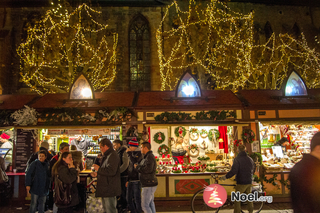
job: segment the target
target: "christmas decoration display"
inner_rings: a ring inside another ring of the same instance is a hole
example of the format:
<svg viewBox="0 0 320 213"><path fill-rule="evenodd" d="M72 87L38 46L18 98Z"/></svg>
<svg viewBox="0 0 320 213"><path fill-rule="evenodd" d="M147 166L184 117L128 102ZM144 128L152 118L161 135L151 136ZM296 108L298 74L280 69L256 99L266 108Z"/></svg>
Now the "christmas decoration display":
<svg viewBox="0 0 320 213"><path fill-rule="evenodd" d="M163 123L173 122L177 121L188 120L194 120L192 119L199 120L211 120L213 121L224 120L228 118L236 118L236 114L235 111L227 110L217 111L219 110L211 110L213 111L201 112L197 112L195 116L190 114L191 113L180 113L182 112L177 113L173 112L169 113L170 112L165 112L161 114L154 117L155 121Z"/></svg>
<svg viewBox="0 0 320 213"><path fill-rule="evenodd" d="M306 39L303 33L296 36L300 39L295 39L292 35L286 34L282 34L276 35L273 33L268 37L265 43L257 42L254 38L255 33L262 31L254 25L253 12L248 13L247 15L236 12L230 8L222 1L212 0L207 3L193 0L189 0L189 4L185 1L174 1L167 7L162 20L156 33L161 81L161 90L173 90L176 86L180 77L186 69L196 69L209 75L213 79L216 87L220 89L236 89L240 87L250 89L279 89L283 81L288 75L288 71L294 69L305 79L306 85L311 89L320 85L320 74L314 71L320 69L319 61L320 55L313 47L309 47ZM172 23L172 28L166 28L168 23ZM319 39L315 36L315 42L319 45ZM171 49L163 49L163 46L171 47Z"/></svg>
<svg viewBox="0 0 320 213"><path fill-rule="evenodd" d="M206 150L208 147L208 145L204 139L203 141L200 145L200 148Z"/></svg>
<svg viewBox="0 0 320 213"><path fill-rule="evenodd" d="M199 132L197 128L191 128L189 131L189 136L191 140L196 141L198 140L199 136Z"/></svg>
<svg viewBox="0 0 320 213"><path fill-rule="evenodd" d="M209 135L208 134L207 130L203 129L201 129L200 132L200 136L201 138L205 138Z"/></svg>
<svg viewBox="0 0 320 213"><path fill-rule="evenodd" d="M218 138L219 140L220 134L220 132L216 129L210 129L208 135L209 140L212 141L214 140L215 142ZM213 131L214 133L214 138L213 135Z"/></svg>
<svg viewBox="0 0 320 213"><path fill-rule="evenodd" d="M175 136L177 137L182 136L183 138L186 134L186 129L184 127L180 126L179 126L175 128Z"/></svg>
<svg viewBox="0 0 320 213"><path fill-rule="evenodd" d="M242 132L242 139L244 143L253 143L253 142L255 138L255 133L250 129L244 129Z"/></svg>
<svg viewBox="0 0 320 213"><path fill-rule="evenodd" d="M161 155L165 155L169 154L170 149L169 148L167 145L163 144L159 146L158 150L158 154Z"/></svg>
<svg viewBox="0 0 320 213"><path fill-rule="evenodd" d="M79 7L72 11L72 7L66 2L61 4L59 0L57 5L52 4L54 8L47 11L43 19L38 22L32 27L28 28L26 41L19 46L17 50L21 62L20 70L21 80L34 91L39 94L68 92L76 77L81 73L86 75L90 81L94 90L104 91L114 80L116 75L117 52L118 34L107 29L107 25L98 22L103 19L101 13L85 4L81 4Z"/></svg>
<svg viewBox="0 0 320 213"><path fill-rule="evenodd" d="M174 166L173 168L172 166L172 171L170 172L175 173L182 173L181 169L179 168L181 167L178 167Z"/></svg>
<svg viewBox="0 0 320 213"><path fill-rule="evenodd" d="M235 146L243 145L243 141L239 139L235 140L233 141L235 142L233 142Z"/></svg>
<svg viewBox="0 0 320 213"><path fill-rule="evenodd" d="M189 155L192 157L197 157L199 154L199 146L198 148L197 144L192 144L188 147L189 149Z"/></svg>
<svg viewBox="0 0 320 213"><path fill-rule="evenodd" d="M154 141L159 144L161 144L164 140L165 142L165 137L164 133L160 132L158 132L154 134Z"/></svg>
<svg viewBox="0 0 320 213"><path fill-rule="evenodd" d="M206 155L202 155L197 158L197 159L201 161L205 161L210 160L210 159L211 158Z"/></svg>
<svg viewBox="0 0 320 213"><path fill-rule="evenodd" d="M15 120L13 123L21 126L34 125L36 125L38 120L37 118L39 114L35 109L30 107L26 105L25 105L23 109L15 111L15 112L11 114L11 117Z"/></svg>

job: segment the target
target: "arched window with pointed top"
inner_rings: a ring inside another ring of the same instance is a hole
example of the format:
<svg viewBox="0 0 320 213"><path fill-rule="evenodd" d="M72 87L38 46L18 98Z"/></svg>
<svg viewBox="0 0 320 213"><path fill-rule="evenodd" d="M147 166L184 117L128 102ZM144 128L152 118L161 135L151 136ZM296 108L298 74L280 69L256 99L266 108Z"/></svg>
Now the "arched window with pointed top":
<svg viewBox="0 0 320 213"><path fill-rule="evenodd" d="M69 97L69 99L94 99L94 96L93 89L88 80L82 73L75 81L72 86L70 90Z"/></svg>
<svg viewBox="0 0 320 213"><path fill-rule="evenodd" d="M201 92L200 87L198 83L192 75L188 72L186 72L182 77L178 83L176 91L176 97L201 97Z"/></svg>
<svg viewBox="0 0 320 213"><path fill-rule="evenodd" d="M129 27L129 49L130 55L129 53L130 73L130 91L150 91L151 87L150 80L151 68L150 45L150 32L149 23L143 15L139 14L131 20Z"/></svg>
<svg viewBox="0 0 320 213"><path fill-rule="evenodd" d="M285 90L285 96L308 96L307 89L304 82L300 76L299 75L299 74L294 71L292 71L292 72L288 78L286 83Z"/></svg>

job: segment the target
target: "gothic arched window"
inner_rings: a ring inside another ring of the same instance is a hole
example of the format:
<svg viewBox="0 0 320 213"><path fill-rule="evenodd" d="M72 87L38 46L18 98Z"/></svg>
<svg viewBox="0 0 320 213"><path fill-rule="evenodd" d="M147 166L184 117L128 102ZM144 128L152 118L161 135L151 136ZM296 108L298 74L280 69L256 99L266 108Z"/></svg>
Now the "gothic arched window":
<svg viewBox="0 0 320 213"><path fill-rule="evenodd" d="M131 22L129 29L129 48L130 56L129 54L130 68L130 90L135 91L150 91L151 87L150 80L151 69L150 56L150 33L149 24L145 17L141 15L137 15Z"/></svg>

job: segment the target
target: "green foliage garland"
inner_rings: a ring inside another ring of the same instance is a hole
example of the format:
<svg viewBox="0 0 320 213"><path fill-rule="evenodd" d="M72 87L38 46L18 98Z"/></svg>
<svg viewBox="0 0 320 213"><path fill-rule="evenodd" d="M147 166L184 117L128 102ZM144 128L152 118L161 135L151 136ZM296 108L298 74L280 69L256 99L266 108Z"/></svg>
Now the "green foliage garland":
<svg viewBox="0 0 320 213"><path fill-rule="evenodd" d="M186 113L178 112L180 113L170 112L172 113L168 112L161 113L161 114L154 117L155 121L163 123L174 122L178 121L191 120L193 119L198 120L211 120L213 121L224 120L230 117L231 118L236 118L236 113L235 111L231 111L223 110L221 111L213 110L211 111L206 111L208 112L200 111L202 112L197 112L195 116L191 115L191 113Z"/></svg>
<svg viewBox="0 0 320 213"><path fill-rule="evenodd" d="M164 133L160 132L158 132L154 134L154 141L159 144L160 144L165 140L165 136ZM161 134L161 136L162 140L158 140L159 134Z"/></svg>
<svg viewBox="0 0 320 213"><path fill-rule="evenodd" d="M242 139L244 143L253 143L253 142L255 138L255 133L250 129L244 129L242 132Z"/></svg>
<svg viewBox="0 0 320 213"><path fill-rule="evenodd" d="M11 114L15 111L11 110L1 110L0 113L0 126L10 126L14 124L14 120L11 116Z"/></svg>
<svg viewBox="0 0 320 213"><path fill-rule="evenodd" d="M159 155L161 155L165 154L165 155L169 154L169 152L170 150L168 146L164 144L163 144L159 146L158 151ZM164 150L166 151L163 151Z"/></svg>
<svg viewBox="0 0 320 213"><path fill-rule="evenodd" d="M175 136L178 137L179 137L179 128L181 127L183 131L182 136L184 137L186 134L186 130L183 126L179 126L175 128Z"/></svg>
<svg viewBox="0 0 320 213"><path fill-rule="evenodd" d="M256 152L253 153L249 156L254 160L252 161L256 161L256 158L261 166L262 164L262 157L260 153Z"/></svg>

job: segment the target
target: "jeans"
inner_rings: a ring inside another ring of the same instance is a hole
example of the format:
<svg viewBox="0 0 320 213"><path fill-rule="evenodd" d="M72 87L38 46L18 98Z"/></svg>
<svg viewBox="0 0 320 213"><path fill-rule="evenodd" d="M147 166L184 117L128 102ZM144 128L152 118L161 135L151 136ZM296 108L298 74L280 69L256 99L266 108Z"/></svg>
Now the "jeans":
<svg viewBox="0 0 320 213"><path fill-rule="evenodd" d="M30 208L29 212L31 213L35 213L37 210L37 206L38 208L38 212L40 213L44 213L44 209L46 200L46 195L41 196L31 193L31 201Z"/></svg>
<svg viewBox="0 0 320 213"><path fill-rule="evenodd" d="M117 200L116 196L112 197L102 197L102 201L103 207L106 213L116 213L118 212L116 207L117 201Z"/></svg>
<svg viewBox="0 0 320 213"><path fill-rule="evenodd" d="M156 211L154 201L154 194L157 188L157 186L152 186L154 187L143 187L142 190L141 197L142 201L141 206L142 206L142 210L146 213L156 213Z"/></svg>
<svg viewBox="0 0 320 213"><path fill-rule="evenodd" d="M128 183L127 191L127 195L128 209L132 213L140 213L142 212L141 203L141 185L140 181L134 181Z"/></svg>
<svg viewBox="0 0 320 213"><path fill-rule="evenodd" d="M240 194L244 193L247 194L251 193L252 185L253 184L237 184L235 188L235 192L240 192ZM234 203L234 213L240 213L241 211L241 203L236 201ZM248 209L249 213L252 213L253 211L253 204L252 202L248 202Z"/></svg>
<svg viewBox="0 0 320 213"><path fill-rule="evenodd" d="M58 212L58 208L54 202L53 207L53 213L57 213Z"/></svg>
<svg viewBox="0 0 320 213"><path fill-rule="evenodd" d="M120 197L117 198L119 198L118 201L117 205L118 211L126 210L127 209L127 205L126 192L127 191L126 186L125 187L128 177L129 176L122 176L121 179L121 193Z"/></svg>

